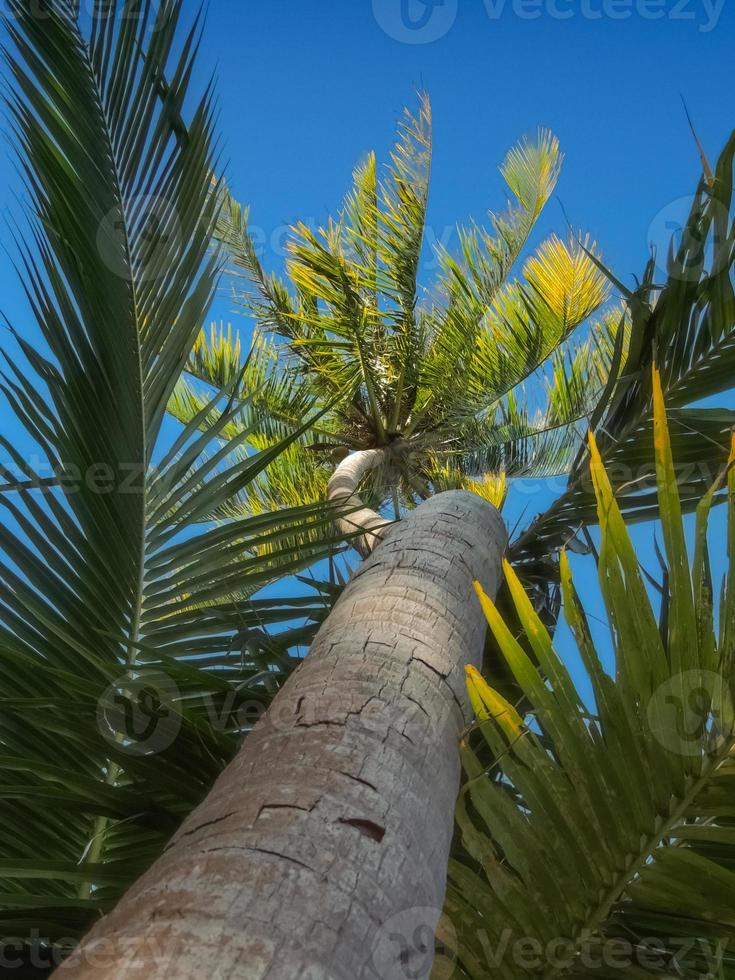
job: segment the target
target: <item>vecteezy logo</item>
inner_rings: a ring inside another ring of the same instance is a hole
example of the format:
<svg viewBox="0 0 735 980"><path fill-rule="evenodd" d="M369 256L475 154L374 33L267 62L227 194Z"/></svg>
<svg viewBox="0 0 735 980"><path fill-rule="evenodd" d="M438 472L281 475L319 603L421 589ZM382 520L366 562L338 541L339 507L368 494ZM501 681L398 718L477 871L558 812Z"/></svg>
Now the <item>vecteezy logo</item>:
<svg viewBox="0 0 735 980"><path fill-rule="evenodd" d="M458 10L458 0L373 0L373 13L378 24L387 35L400 42L408 44L426 44L438 40L447 34L454 24Z"/></svg>
<svg viewBox="0 0 735 980"><path fill-rule="evenodd" d="M439 925L442 910L434 907L414 907L393 915L382 924L376 936L373 948L372 963L378 977L394 980L429 980L437 951L441 951L448 962L452 960L456 946L456 932L447 918L442 916L440 930ZM437 938L442 948L437 950Z"/></svg>
<svg viewBox="0 0 735 980"><path fill-rule="evenodd" d="M132 670L108 687L98 702L97 719L99 729L105 738L119 749L133 755L149 755L164 751L174 742L180 730L181 717L176 707L179 692L173 681L163 673Z"/></svg>
<svg viewBox="0 0 735 980"><path fill-rule="evenodd" d="M706 268L711 273L720 271L726 261L727 249L723 247L729 226L727 209L715 199L708 200L707 205L711 220L704 224L701 219L692 221L692 214L702 207L695 196L686 196L673 201L660 210L649 226L649 242L656 255L658 276L663 279L668 276L681 281L698 281Z"/></svg>
<svg viewBox="0 0 735 980"><path fill-rule="evenodd" d="M732 724L732 703L728 684L719 674L707 671L691 670L671 677L655 691L648 706L647 715L652 734L671 753L686 757L699 757L703 752L717 749L725 737L729 737Z"/></svg>
<svg viewBox="0 0 735 980"><path fill-rule="evenodd" d="M178 215L173 212L165 198L151 195L139 195L126 201L125 216L119 207L113 208L99 224L97 234L97 246L101 257L109 269L121 278L130 280L135 275L136 279L150 281L163 278L180 257L184 248L184 236ZM130 234L134 227L134 243Z"/></svg>

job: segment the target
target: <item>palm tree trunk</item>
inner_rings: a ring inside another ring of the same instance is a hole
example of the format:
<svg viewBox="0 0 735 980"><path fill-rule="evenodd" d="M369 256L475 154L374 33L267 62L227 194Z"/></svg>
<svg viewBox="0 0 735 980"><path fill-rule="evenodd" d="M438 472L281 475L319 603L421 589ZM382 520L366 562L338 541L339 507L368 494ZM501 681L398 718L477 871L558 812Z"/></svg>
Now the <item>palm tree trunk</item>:
<svg viewBox="0 0 735 980"><path fill-rule="evenodd" d="M429 975L433 950L430 935L442 907L459 772L457 740L468 718L463 667L481 662L486 626L470 585L477 578L491 596L497 589L507 532L497 511L477 495L456 490L430 499L403 521L381 531L383 539L359 569L319 633L310 652L199 808L187 819L162 856L88 937L60 973L85 980L192 980L204 977L250 980L418 980Z"/></svg>
<svg viewBox="0 0 735 980"><path fill-rule="evenodd" d="M370 554L391 522L387 520L375 511L365 506L357 491L362 480L369 472L387 461L387 453L381 449L370 449L353 453L345 458L336 469L328 485L328 498L332 503L344 506L345 514L337 519L336 524L341 533L353 536L358 529L366 533L352 539L351 543L364 559Z"/></svg>

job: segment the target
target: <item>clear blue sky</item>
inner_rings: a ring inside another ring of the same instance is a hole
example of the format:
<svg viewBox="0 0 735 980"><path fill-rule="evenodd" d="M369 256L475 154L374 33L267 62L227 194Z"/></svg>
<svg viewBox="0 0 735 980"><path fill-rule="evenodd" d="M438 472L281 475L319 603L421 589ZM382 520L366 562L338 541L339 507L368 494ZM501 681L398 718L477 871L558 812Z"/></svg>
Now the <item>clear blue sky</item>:
<svg viewBox="0 0 735 980"><path fill-rule="evenodd" d="M231 0L212 0L200 59L202 79L211 70L217 74L223 147L233 190L252 207L252 221L265 240L264 262L278 266L283 227L298 218L318 223L337 208L355 162L372 147L385 159L402 106L413 103L416 88L425 88L433 100L435 124L435 156L429 221L430 235L441 238L447 228L505 203L497 167L509 146L521 135L548 126L559 136L567 160L557 192L540 225L540 232L565 229L562 205L572 224L589 231L598 241L607 262L626 283L644 267L652 240L665 249L672 224L680 220L698 179L699 161L680 101L683 93L708 156L714 161L734 123L732 53L735 46L735 2L719 0L442 0ZM9 258L2 256L3 312L23 331L28 322ZM17 211L18 180L7 154L0 159L3 212ZM227 319L230 304L223 295L213 314ZM530 503L530 512L543 508L547 493Z"/></svg>
<svg viewBox="0 0 735 980"><path fill-rule="evenodd" d="M401 4L417 22L426 6L421 0L212 0L203 56L219 74L222 125L232 181L238 194L253 205L252 220L270 234L295 217L321 219L337 205L356 159L373 147L384 157L400 110L419 86L431 93L435 120L435 161L429 222L434 232L503 203L497 166L512 141L545 125L558 134L568 159L557 194L573 224L584 226L598 239L609 261L624 279L643 269L650 239L662 238L655 224L658 213L695 189L699 162L680 102L684 94L705 148L715 158L734 122L732 56L735 39L735 4L728 2L714 28L709 11L723 0L478 0L446 0L427 16L440 19L414 34L401 23ZM421 40L446 27L455 18L445 35L429 43L404 44L386 32ZM545 225L564 228L559 204L550 203ZM577 11L571 19L556 20L554 11ZM655 9L668 15L659 20L647 19ZM584 15L606 13L600 20Z"/></svg>

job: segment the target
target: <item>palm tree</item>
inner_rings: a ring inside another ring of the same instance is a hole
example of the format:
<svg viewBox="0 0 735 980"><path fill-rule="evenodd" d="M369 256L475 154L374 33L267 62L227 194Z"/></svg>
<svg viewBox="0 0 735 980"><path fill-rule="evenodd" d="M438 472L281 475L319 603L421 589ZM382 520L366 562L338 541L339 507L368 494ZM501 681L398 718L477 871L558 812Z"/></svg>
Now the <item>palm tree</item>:
<svg viewBox="0 0 735 980"><path fill-rule="evenodd" d="M462 262L446 257L435 301L415 303L428 182L428 106L405 125L388 177L379 183L369 160L342 217L321 239L299 228L289 289L261 272L232 202L219 226L263 292L261 315L293 348L283 374L266 366L281 353L262 345L221 384L234 343L193 344L213 286L217 258L204 263L210 228L225 193L210 186L208 100L186 128L181 111L196 35L167 73L179 4L164 4L155 26L97 10L87 39L66 0L51 1L43 25L22 0L13 5L15 111L25 170L42 222L36 240L41 269L26 252L30 297L56 364L25 351L51 393L45 403L34 378L20 371L5 386L24 423L66 475L74 464L138 465L141 494L46 496L43 510L13 473L7 477L23 506L13 512L31 543L8 531L3 575L19 595L3 607L8 661L26 668L9 687L20 712L48 662L47 687L30 700L57 709L27 731L5 720L6 769L25 773L6 793L20 802L9 834L43 856L4 866L7 909L44 909L58 939L66 923L110 907L122 886L158 852L171 827L204 793L208 773L222 767L233 740L203 735L204 695L222 691L220 666L231 667L233 630L247 649L246 679L258 678L250 633L259 608L275 618L285 612L246 601L259 584L318 557L325 516L323 505L270 513L294 493L291 464L313 475L309 495L328 472L322 453L350 454L332 478L332 495L361 549L383 539L348 586L309 654L201 807L185 822L163 855L69 962L74 976L318 975L354 977L368 974L378 927L408 904L441 905L458 772L454 738L468 716L462 666L480 663L484 631L479 605L469 600L472 577L494 592L506 533L496 510L504 478L571 461L579 444L575 421L620 422L646 457L646 364L660 343L667 389L683 379L695 398L691 366L701 366L713 390L725 383L732 331L731 244L720 214L730 206L732 153L694 208L699 246L682 246L691 280L674 275L654 308L650 281L632 298L631 353L622 315L600 323L578 351L567 339L605 297L605 280L592 247L551 241L529 260L521 283L506 282L558 171L558 147L548 135L513 152L505 169L517 201L491 227L461 233ZM175 713L185 734L168 752L136 758L115 738L104 746L88 724L72 728L57 692L89 707L110 684L112 705L136 707L143 665L176 677ZM370 452L371 521L385 522L383 499L408 516L387 530L360 522L354 455ZM55 826L27 804L36 796L63 806L63 841L74 840L61 866L51 860ZM722 457L722 418L682 415L708 449L707 461ZM572 541L587 512L570 507L546 523L546 560L559 536ZM545 413L518 389L556 351ZM196 407L171 447L159 434L167 401L177 413L185 400ZM186 364L194 377L217 365L208 396L188 383L169 396ZM709 272L701 246L714 220L719 261ZM125 234L97 248L99 224ZM81 655L94 675L87 687L74 671ZM181 250L155 229L174 229L181 220ZM540 552L525 539L521 556L530 568ZM142 207L138 194L153 189L157 208ZM318 408L320 418L304 422L298 405ZM61 731L66 765L53 759ZM5 923L21 929L29 919L17 914ZM41 877L44 902L27 885ZM119 14L139 13L138 4L121 3ZM287 435L289 458L273 440ZM417 499L453 487L414 509ZM77 775L81 751L88 779Z"/></svg>
<svg viewBox="0 0 735 980"><path fill-rule="evenodd" d="M7 54L12 89L7 106L29 205L30 231L17 234L19 270L38 332L15 336L21 351L6 354L0 386L21 432L20 443L1 435L0 673L1 918L4 955L47 958L82 934L150 864L235 751L236 739L289 668L291 642L308 642L324 609L319 595L282 600L251 597L283 571L299 571L326 550L295 548L296 532L325 526L326 516L318 505L213 524L212 516L260 475L288 444L244 454L243 410L229 382L213 390L206 417L172 431L165 408L205 320L223 262L211 244L217 204L210 192L210 175L217 162L210 89L196 101L189 85L200 26L181 35L179 2L98 4L87 35L79 24L78 5L62 0L41 4L11 0L4 24L15 50ZM308 619L306 627L266 640L262 627Z"/></svg>
<svg viewBox="0 0 735 980"><path fill-rule="evenodd" d="M727 295L731 259L721 225L721 208L730 208L728 147L713 187L703 184L669 281L655 305L650 270L637 294L629 294L630 333L623 314L601 320L580 352L568 338L606 297L605 275L592 247L552 240L527 262L521 283L506 279L555 180L559 149L548 135L511 153L504 169L518 201L487 230L460 232L462 264L445 255L436 301L417 304L416 290L428 186L429 110L424 101L402 131L386 180L378 182L372 157L355 175L355 187L341 214L320 236L299 225L291 247L290 288L261 270L239 208L227 195L218 235L259 290L259 321L288 342L287 362L269 376L287 380L285 401L271 407L274 421L288 430L296 421L291 400L311 396L324 414L293 452L303 460L344 457L327 479L329 497L343 508L339 524L368 556L318 635L308 655L202 806L183 825L164 855L93 934L71 964L80 972L97 941L112 941L116 956L142 962L148 977L157 968L145 950L158 949L169 971L192 976L204 962L229 975L369 976L382 928L408 908L441 906L457 778L454 738L469 713L461 682L462 667L480 664L483 642L479 608L468 599L470 579L479 577L490 594L497 590L505 533L496 510L506 476L577 460L568 494L548 518L542 562L590 520L576 422L584 419L609 433L609 452L617 450L616 424L650 469L651 390L644 377L659 343L668 391L703 368L713 391L723 384L723 370L709 370L726 353L733 326ZM704 463L720 465L732 418L685 409L679 438L689 447L707 438ZM230 369L231 343L201 341L189 373L208 383ZM536 419L518 389L556 351L546 411ZM206 411L206 394L184 381L171 405L189 419ZM515 546L526 569L540 558L525 535ZM704 244L713 222L718 225L711 272ZM401 950L394 951L384 975L402 975ZM684 401L704 393L694 382L679 389ZM639 514L650 513L651 499L633 493ZM403 518L388 528L384 500ZM707 468L689 480L689 504ZM356 491L367 475L372 507ZM280 476L277 493L295 487ZM238 504L248 514L248 494ZM268 499L267 481L257 494Z"/></svg>
<svg viewBox="0 0 735 980"><path fill-rule="evenodd" d="M452 864L446 917L440 930L444 954L436 962L435 976L470 978L636 977L727 978L735 977L735 840L731 823L735 801L735 687L733 681L735 606L735 441L728 465L698 505L691 567L660 376L654 370L655 459L667 578L654 607L595 439L591 439L591 465L601 536L598 564L600 586L614 638L615 668L607 668L577 595L566 551L561 554L564 609L594 693L590 704L581 697L510 565L505 567L517 611L534 650L531 658L505 625L492 601L480 592L491 628L526 700L522 714L470 668L469 685L477 722L462 742L466 779L458 810L465 858ZM729 510L729 562L718 610L713 594L707 540L709 514L723 487ZM406 936L414 966L421 965L421 950ZM488 770L482 758L488 749L496 763Z"/></svg>
<svg viewBox="0 0 735 980"><path fill-rule="evenodd" d="M367 976L376 926L409 905L441 907L459 771L455 740L469 717L462 676L465 664L481 665L485 631L480 606L468 599L474 577L495 593L507 534L498 512L509 476L563 472L580 442L574 425L590 413L605 388L616 354L621 312L603 316L580 343L570 337L607 299L607 279L593 260L594 246L551 238L526 262L521 281L508 278L556 181L561 161L557 141L546 133L511 150L502 169L516 200L491 226L460 231L462 264L445 254L435 300L417 304L416 293L426 213L431 140L429 103L422 98L417 117L406 116L386 178L379 182L374 157L358 168L342 213L320 236L299 225L291 246L290 287L261 269L241 209L226 192L217 235L255 288L260 327L286 340L279 349L257 335L248 359L254 378L242 377L235 394L265 408L270 422L255 435L261 449L294 430L309 403L319 410L319 423L292 443L289 458L231 503L231 516L293 503L304 490L288 467L315 474L307 488L342 508L337 525L366 557L302 664L203 805L186 821L164 855L71 960L77 976L93 970L85 961L97 940L112 940L120 963L138 957L148 972L156 968L144 950L161 947L168 972L192 976L206 960L224 974ZM224 331L201 337L169 407L187 425L206 416L211 390L242 374L237 342ZM536 410L522 387L551 358L545 409ZM370 507L356 493L368 475Z"/></svg>

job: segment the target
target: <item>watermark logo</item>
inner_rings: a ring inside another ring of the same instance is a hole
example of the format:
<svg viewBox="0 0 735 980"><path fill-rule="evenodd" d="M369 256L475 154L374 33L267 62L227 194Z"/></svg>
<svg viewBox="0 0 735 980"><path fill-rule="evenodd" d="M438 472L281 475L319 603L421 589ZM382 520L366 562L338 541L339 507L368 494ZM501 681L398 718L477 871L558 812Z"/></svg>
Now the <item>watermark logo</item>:
<svg viewBox="0 0 735 980"><path fill-rule="evenodd" d="M651 223L648 230L649 243L656 257L658 275L663 279L670 277L680 281L698 282L705 269L711 274L721 271L728 258L728 249L719 247L726 243L730 223L728 209L717 200L712 199L707 202L707 208L710 219L705 228L700 221L691 222L690 218L698 200L693 194L673 200L658 212Z"/></svg>
<svg viewBox="0 0 735 980"><path fill-rule="evenodd" d="M652 733L659 743L673 754L686 757L698 757L705 751L715 751L732 729L732 703L726 682L718 673L708 671L692 670L676 675L668 680L656 690L648 706L647 716Z"/></svg>
<svg viewBox="0 0 735 980"><path fill-rule="evenodd" d="M566 22L573 20L622 22L635 20L647 22L669 21L689 24L705 35L718 28L727 0L483 0L487 21L492 24L511 17L521 21L538 21L542 19ZM447 35L454 25L458 14L458 0L372 0L375 19L384 32L396 41L408 44L426 44L440 39Z"/></svg>
<svg viewBox="0 0 735 980"><path fill-rule="evenodd" d="M456 947L456 932L447 918L441 916L440 908L423 906L408 909L393 915L382 924L375 938L372 960L376 975L394 980L427 980L431 974L436 953L442 953L444 960L451 961L455 955L453 951Z"/></svg>
<svg viewBox="0 0 735 980"><path fill-rule="evenodd" d="M396 41L408 44L421 45L437 41L446 35L454 25L458 12L459 0L373 0L373 10L376 21L385 33Z"/></svg>
<svg viewBox="0 0 735 980"><path fill-rule="evenodd" d="M151 755L165 751L173 744L181 729L181 715L176 706L180 696L177 686L167 675L159 672L131 670L108 687L98 702L97 721L100 732L115 747L133 755Z"/></svg>
<svg viewBox="0 0 735 980"><path fill-rule="evenodd" d="M511 14L518 19L531 21L543 18L558 21L577 19L594 22L603 21L626 21L634 19L655 22L664 20L695 24L701 33L708 33L717 28L725 6L725 0L483 0L488 17L492 21L500 20L505 14Z"/></svg>
<svg viewBox="0 0 735 980"><path fill-rule="evenodd" d="M65 5L70 14L78 18L83 16L92 17L101 22L115 18L121 22L132 21L145 23L148 31L152 33L164 26L165 22L161 15L161 0L151 0L147 3L142 0L135 0L122 5L116 0L66 0ZM54 14L54 4L48 0L24 0L22 16L30 16L39 21L49 20ZM0 0L0 14L7 19L14 19L20 15L10 0Z"/></svg>
<svg viewBox="0 0 735 980"><path fill-rule="evenodd" d="M184 248L184 238L179 217L172 213L168 200L152 195L141 195L126 202L126 212L125 217L116 206L100 222L97 235L97 247L104 262L112 272L121 278L130 280L134 274L138 281L150 281L163 278L176 263ZM135 234L135 251L133 254L130 236L131 225Z"/></svg>

